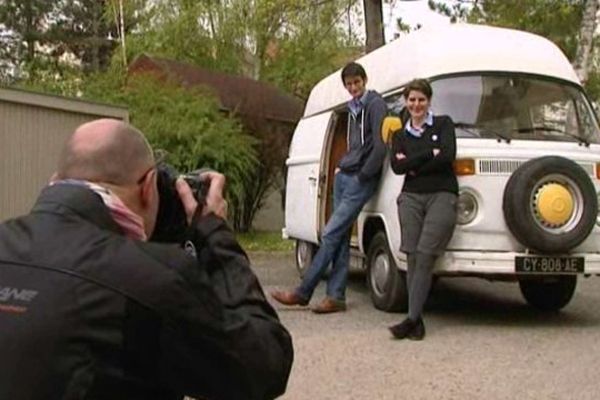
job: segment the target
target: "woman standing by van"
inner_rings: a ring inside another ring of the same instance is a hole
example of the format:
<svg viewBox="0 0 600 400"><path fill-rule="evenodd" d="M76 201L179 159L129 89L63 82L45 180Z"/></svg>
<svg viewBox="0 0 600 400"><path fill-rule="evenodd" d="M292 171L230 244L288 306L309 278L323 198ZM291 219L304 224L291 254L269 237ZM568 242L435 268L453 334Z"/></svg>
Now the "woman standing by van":
<svg viewBox="0 0 600 400"><path fill-rule="evenodd" d="M403 187L397 201L402 243L400 248L407 256L407 282L409 310L406 320L389 328L394 337L398 339L407 338L420 341L425 335L425 329L422 317L422 311L430 289L434 264L436 260L445 250L447 244L452 236L456 219L456 205L458 186L453 167L456 151L456 142L453 121L447 116L434 116L430 108L432 89L428 81L420 78L409 83L403 93L407 110L410 116L403 129L394 136L392 145L391 166L396 174L405 175Z"/></svg>

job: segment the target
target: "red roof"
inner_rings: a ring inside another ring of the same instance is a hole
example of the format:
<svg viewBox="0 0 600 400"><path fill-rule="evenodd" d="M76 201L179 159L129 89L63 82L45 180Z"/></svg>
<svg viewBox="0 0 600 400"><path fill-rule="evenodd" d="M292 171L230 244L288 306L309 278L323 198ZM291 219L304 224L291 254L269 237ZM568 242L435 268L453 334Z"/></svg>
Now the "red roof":
<svg viewBox="0 0 600 400"><path fill-rule="evenodd" d="M265 119L285 122L296 123L302 115L304 107L304 102L298 98L288 94L269 84L244 77L206 69L190 64L162 58L152 57L142 54L135 59L129 66L129 73L144 72L156 72L160 78L178 83L185 87L204 86L212 90L219 99L223 109L236 112L244 119L256 120Z"/></svg>

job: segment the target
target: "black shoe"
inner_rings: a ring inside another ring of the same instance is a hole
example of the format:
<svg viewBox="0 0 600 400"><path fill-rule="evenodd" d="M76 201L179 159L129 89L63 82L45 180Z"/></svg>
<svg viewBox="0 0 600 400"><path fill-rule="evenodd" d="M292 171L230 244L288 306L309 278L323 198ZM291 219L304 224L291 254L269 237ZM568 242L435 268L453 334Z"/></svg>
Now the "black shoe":
<svg viewBox="0 0 600 400"><path fill-rule="evenodd" d="M392 326L388 328L392 334L396 339L403 339L407 337L412 332L417 323L408 318L405 319L405 320L398 324Z"/></svg>
<svg viewBox="0 0 600 400"><path fill-rule="evenodd" d="M423 340L425 336L425 327L422 318L419 318L416 322L414 327L408 335L408 339L413 340Z"/></svg>

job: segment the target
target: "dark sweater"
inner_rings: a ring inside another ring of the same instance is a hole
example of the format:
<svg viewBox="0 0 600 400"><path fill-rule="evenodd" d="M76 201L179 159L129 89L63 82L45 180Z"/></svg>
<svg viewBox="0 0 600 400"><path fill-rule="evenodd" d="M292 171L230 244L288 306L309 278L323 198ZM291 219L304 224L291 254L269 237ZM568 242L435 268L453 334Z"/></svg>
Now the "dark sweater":
<svg viewBox="0 0 600 400"><path fill-rule="evenodd" d="M458 193L458 184L452 165L456 155L456 142L454 126L449 116L434 116L433 125L427 127L420 138L413 136L403 128L394 135L392 144L391 167L396 174L406 174L402 191L416 193L429 193L443 191ZM395 156L400 152L407 157L399 161ZM434 157L433 152L436 148L441 151Z"/></svg>
<svg viewBox="0 0 600 400"><path fill-rule="evenodd" d="M385 157L386 149L380 134L383 120L387 112L387 108L385 102L379 93L370 90L367 94L366 101L363 110L355 117L349 114L348 135L348 151L338 163L339 168L346 173L356 173L359 180L362 182L372 179L377 179L380 177L382 164ZM361 125L364 120L364 126Z"/></svg>

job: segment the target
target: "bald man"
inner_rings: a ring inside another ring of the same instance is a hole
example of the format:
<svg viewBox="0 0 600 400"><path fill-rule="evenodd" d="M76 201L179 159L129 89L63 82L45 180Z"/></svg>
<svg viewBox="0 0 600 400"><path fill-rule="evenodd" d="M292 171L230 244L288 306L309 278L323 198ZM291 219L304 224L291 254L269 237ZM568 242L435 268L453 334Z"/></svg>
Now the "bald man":
<svg viewBox="0 0 600 400"><path fill-rule="evenodd" d="M66 142L51 184L44 189L30 214L0 224L0 399L50 400L55 399L180 399L185 395L206 399L273 399L285 391L293 356L291 338L268 303L243 251L225 222L226 208L222 193L225 178L214 171L203 176L209 183L206 204L200 209L188 185L181 179L177 181L177 190L182 201L190 228L187 243L196 248L192 256L178 245L146 242L155 226L159 200L155 162L151 148L142 134L131 126L120 121L103 119L81 125Z"/></svg>

